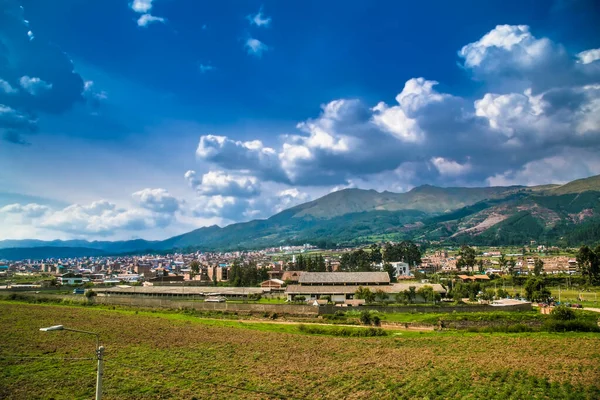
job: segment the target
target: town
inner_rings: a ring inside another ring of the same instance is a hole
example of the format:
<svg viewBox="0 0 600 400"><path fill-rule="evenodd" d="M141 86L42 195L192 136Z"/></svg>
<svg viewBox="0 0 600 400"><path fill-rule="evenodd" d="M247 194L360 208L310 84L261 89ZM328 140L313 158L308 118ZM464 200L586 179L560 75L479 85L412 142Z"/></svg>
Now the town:
<svg viewBox="0 0 600 400"><path fill-rule="evenodd" d="M278 247L246 252L198 252L183 254L117 256L113 257L86 257L69 259L25 260L0 264L0 279L5 290L48 291L70 288L77 294L92 292L96 295L179 296L201 296L207 301L226 301L230 299L255 300L262 296L288 303L304 302L316 305L331 303L346 306L359 306L372 299L357 294L358 287L377 293L387 293L380 300L392 301L410 289L416 292L425 288L431 288L439 298L448 300L454 282L478 282L483 285L473 300L484 301L515 297L514 287L523 284L526 277L541 276L555 278L548 281L570 284L581 282L582 267L577 263L582 251L533 244L519 248L489 248L479 249L469 246L441 248L423 252L412 242L393 243L389 242L355 249L321 250L311 245ZM514 293L502 292L485 295L483 290L491 285L505 287L510 283ZM415 301L427 301L428 296L415 296ZM548 301L549 295L541 299L528 299ZM517 296L526 299L525 292Z"/></svg>

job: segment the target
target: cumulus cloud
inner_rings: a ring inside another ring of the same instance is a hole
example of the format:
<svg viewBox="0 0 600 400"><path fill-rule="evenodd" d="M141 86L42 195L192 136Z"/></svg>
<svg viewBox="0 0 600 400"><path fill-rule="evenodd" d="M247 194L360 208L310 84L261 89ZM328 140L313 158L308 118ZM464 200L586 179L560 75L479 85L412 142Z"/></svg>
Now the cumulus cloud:
<svg viewBox="0 0 600 400"><path fill-rule="evenodd" d="M264 16L262 6L259 11L256 14L252 15L248 15L247 18L250 22L252 24L259 27L267 27L269 26L271 22L271 18L269 17Z"/></svg>
<svg viewBox="0 0 600 400"><path fill-rule="evenodd" d="M17 215L27 219L39 218L43 216L49 212L50 208L46 206L33 203L23 205L18 203L16 204L11 204L0 208L0 214L8 215L7 214Z"/></svg>
<svg viewBox="0 0 600 400"><path fill-rule="evenodd" d="M100 200L87 205L75 204L49 214L38 224L40 228L59 231L83 237L92 236L110 236L120 231L135 231L165 227L173 221L173 215L165 212L151 200L145 203L149 207L126 209L117 207L114 203L104 200ZM152 207L157 207L160 212L153 212Z"/></svg>
<svg viewBox="0 0 600 400"><path fill-rule="evenodd" d="M146 27L148 25L152 23L159 22L164 23L165 19L161 17L154 16L150 14L144 14L138 18L137 22L138 26L142 27Z"/></svg>
<svg viewBox="0 0 600 400"><path fill-rule="evenodd" d="M464 68L473 72L475 78L482 80L497 87L509 87L513 89L522 89L531 88L534 93L565 85L582 85L596 82L600 77L600 66L591 63L595 50L579 53L579 60L568 53L562 45L554 42L548 38L537 38L532 34L529 25L498 25L480 39L464 46L458 53L460 57L464 58ZM591 62L584 63L584 59Z"/></svg>
<svg viewBox="0 0 600 400"><path fill-rule="evenodd" d="M201 179L197 179L195 170L186 172L185 177L189 185L193 188L200 194L206 196L212 196L216 195L236 197L253 197L260 194L260 184L257 178L253 176L242 175L238 174L232 174L222 171L210 171L203 175Z"/></svg>
<svg viewBox="0 0 600 400"><path fill-rule="evenodd" d="M561 151L559 154L533 161L527 163L518 169L505 171L488 178L487 183L492 186L528 185L529 186L549 184L549 182L558 183L565 183L582 177L600 174L600 159L595 152L583 149L571 150Z"/></svg>
<svg viewBox="0 0 600 400"><path fill-rule="evenodd" d="M145 27L150 24L158 22L165 23L165 18L155 16L150 14L150 10L152 9L153 5L153 0L134 0L130 5L132 10L137 13L142 14L137 20L137 25L141 27Z"/></svg>
<svg viewBox="0 0 600 400"><path fill-rule="evenodd" d="M276 212L280 212L284 210L306 202L310 200L310 196L306 193L300 191L296 188L292 188L278 192L276 199L277 199L276 203L272 209L272 211Z"/></svg>
<svg viewBox="0 0 600 400"><path fill-rule="evenodd" d="M10 83L2 79L0 79L0 90L7 94L11 94L19 92L18 91L18 89L12 87Z"/></svg>
<svg viewBox="0 0 600 400"><path fill-rule="evenodd" d="M259 40L255 38L248 38L245 43L245 46L247 50L248 54L253 55L260 58L264 52L268 51L269 47L265 44Z"/></svg>
<svg viewBox="0 0 600 400"><path fill-rule="evenodd" d="M44 81L37 77L22 76L19 81L22 88L29 93L34 96L44 93L52 88L52 84Z"/></svg>
<svg viewBox="0 0 600 400"><path fill-rule="evenodd" d="M479 98L472 100L436 90L437 82L420 77L408 80L396 98L396 105L388 105L383 102L370 106L356 99L337 99L323 105L320 115L297 124L297 133L280 135L280 146L267 147L260 141L239 141L228 137L212 135L202 136L196 152L197 158L227 171L255 176L264 181L303 186L329 186L344 187L354 182L366 182L377 177L388 177L387 187L407 187L424 182L446 185L458 183L483 184L491 177L519 179L518 172L529 163L550 158L565 149L590 151L592 160L600 159L592 150L600 150L600 63L591 60L595 53L580 53L579 59L589 61L586 65L549 38L536 38L528 26L499 25L476 41L466 45L458 53L464 60L463 67L488 90Z"/></svg>
<svg viewBox="0 0 600 400"><path fill-rule="evenodd" d="M197 204L192 211L194 216L201 217L218 217L233 221L237 221L244 217L244 212L248 209L249 203L247 199L241 199L230 196L225 196L218 195L214 196L202 196L197 199Z"/></svg>
<svg viewBox="0 0 600 400"><path fill-rule="evenodd" d="M584 51L577 54L577 57L579 62L584 64L588 64L600 59L600 49L589 49L591 50Z"/></svg>
<svg viewBox="0 0 600 400"><path fill-rule="evenodd" d="M151 10L153 0L134 0L131 4L131 8L136 12L141 13L146 13Z"/></svg>
<svg viewBox="0 0 600 400"><path fill-rule="evenodd" d="M463 175L471 170L471 166L468 162L463 164L458 163L458 162L440 157L433 157L430 161L435 167L441 175L446 176L458 176Z"/></svg>
<svg viewBox="0 0 600 400"><path fill-rule="evenodd" d="M159 213L172 214L179 210L181 203L181 201L170 194L167 190L161 188L153 189L147 188L132 194L132 196L139 206L145 209Z"/></svg>

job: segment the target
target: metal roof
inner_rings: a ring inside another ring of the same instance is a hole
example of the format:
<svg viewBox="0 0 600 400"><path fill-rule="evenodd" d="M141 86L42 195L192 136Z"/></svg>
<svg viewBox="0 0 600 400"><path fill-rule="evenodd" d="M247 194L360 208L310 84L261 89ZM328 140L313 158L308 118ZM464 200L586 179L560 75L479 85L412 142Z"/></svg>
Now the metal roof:
<svg viewBox="0 0 600 400"><path fill-rule="evenodd" d="M327 284L331 285L340 284L390 284L390 278L387 272L305 272L300 276L299 281L300 284Z"/></svg>
<svg viewBox="0 0 600 400"><path fill-rule="evenodd" d="M288 285L286 289L286 294L350 294L354 293L358 290L358 286L336 285L313 286L301 285ZM363 286L363 288L367 288L373 292L382 291L386 293L395 294L409 289L409 287L413 287L417 290L424 286L431 286L435 292L442 293L446 293L446 291L441 284L432 284L414 283L397 283L389 285L383 285Z"/></svg>

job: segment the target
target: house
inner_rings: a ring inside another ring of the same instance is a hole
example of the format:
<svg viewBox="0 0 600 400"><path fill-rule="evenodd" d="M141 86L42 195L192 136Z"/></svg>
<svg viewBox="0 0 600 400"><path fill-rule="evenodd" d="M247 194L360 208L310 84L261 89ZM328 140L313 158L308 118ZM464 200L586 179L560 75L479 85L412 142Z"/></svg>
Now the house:
<svg viewBox="0 0 600 400"><path fill-rule="evenodd" d="M282 280L278 279L270 279L261 283L261 287L264 288L278 289L282 289L285 284L286 283Z"/></svg>
<svg viewBox="0 0 600 400"><path fill-rule="evenodd" d="M395 277L402 279L403 277L407 277L410 276L409 264L404 262L393 262L391 263L390 263L394 269L395 273Z"/></svg>
<svg viewBox="0 0 600 400"><path fill-rule="evenodd" d="M76 274L72 272L67 273L63 274L57 278L57 283L61 285L73 285L82 284L83 282L83 275L81 274Z"/></svg>
<svg viewBox="0 0 600 400"><path fill-rule="evenodd" d="M484 274L480 274L482 275L471 275L473 276L465 275L457 275L457 277L461 279L464 282L484 281L490 280L489 276Z"/></svg>

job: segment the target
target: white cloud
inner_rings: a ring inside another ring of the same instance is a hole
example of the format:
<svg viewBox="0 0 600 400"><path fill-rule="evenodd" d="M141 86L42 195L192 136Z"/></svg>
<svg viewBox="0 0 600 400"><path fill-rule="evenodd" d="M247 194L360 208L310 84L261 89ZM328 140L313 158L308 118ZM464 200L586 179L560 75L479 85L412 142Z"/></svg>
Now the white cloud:
<svg viewBox="0 0 600 400"><path fill-rule="evenodd" d="M442 101L451 96L438 93L432 88L439 82L426 80L423 78L414 78L407 81L401 93L396 96L396 101L400 104L397 106L388 107L385 103L381 102L373 108L374 113L373 120L375 124L394 135L403 142L420 142L424 140L425 133L421 128L417 120L414 116L421 109L429 104Z"/></svg>
<svg viewBox="0 0 600 400"><path fill-rule="evenodd" d="M33 203L24 205L18 204L11 204L0 208L0 214L13 214L21 216L28 219L38 218L43 216L50 211L50 208L46 206Z"/></svg>
<svg viewBox="0 0 600 400"><path fill-rule="evenodd" d="M44 81L37 77L22 76L19 81L22 88L32 95L36 96L47 91L51 89L53 85Z"/></svg>
<svg viewBox="0 0 600 400"><path fill-rule="evenodd" d="M136 12L141 13L146 13L151 10L153 0L134 0L131 4L131 8Z"/></svg>
<svg viewBox="0 0 600 400"><path fill-rule="evenodd" d="M583 149L573 150L569 150L561 151L559 154L526 163L523 167L516 170L511 170L491 176L487 179L487 183L492 186L529 185L527 186L542 185L550 183L558 183L562 184L583 177L600 174L600 155L596 152Z"/></svg>
<svg viewBox="0 0 600 400"><path fill-rule="evenodd" d="M159 22L164 23L165 19L161 17L154 16L150 14L144 14L138 18L137 22L138 26L142 27L146 27L148 25L152 23Z"/></svg>
<svg viewBox="0 0 600 400"><path fill-rule="evenodd" d="M198 198L198 203L193 210L193 214L198 217L218 217L233 221L237 221L241 218L248 207L249 204L247 199L241 199L230 196L225 196L217 195L215 196L202 196Z"/></svg>
<svg viewBox="0 0 600 400"><path fill-rule="evenodd" d="M581 52L576 55L578 59L578 63L579 62L583 64L588 64L600 59L600 48L598 49L592 49Z"/></svg>
<svg viewBox="0 0 600 400"><path fill-rule="evenodd" d="M185 175L186 181L200 194L206 196L212 196L219 195L229 197L254 197L260 194L260 184L257 178L253 176L242 175L238 174L230 174L224 171L210 171L202 176L201 180L197 180L195 171L188 171Z"/></svg>
<svg viewBox="0 0 600 400"><path fill-rule="evenodd" d="M441 175L454 177L458 176L463 175L471 170L471 166L468 162L463 164L458 163L458 162L440 157L433 157L430 161L435 167Z"/></svg>
<svg viewBox="0 0 600 400"><path fill-rule="evenodd" d="M265 44L259 40L254 38L248 38L245 43L245 46L247 49L248 54L254 55L258 57L261 57L263 53L269 50L269 47Z"/></svg>
<svg viewBox="0 0 600 400"><path fill-rule="evenodd" d="M537 38L532 34L529 25L498 25L480 39L463 47L458 53L460 57L464 58L464 67L473 73L474 78L484 81L489 85L493 86L496 90L509 88L513 91L522 91L529 87L536 94L554 87L569 85L582 85L597 82L600 77L600 69L591 63L583 63L583 58L589 62L594 56L594 49L589 53L580 53L578 62L577 57L569 54L563 46L554 42L548 38Z"/></svg>
<svg viewBox="0 0 600 400"><path fill-rule="evenodd" d="M74 204L49 215L39 224L40 228L55 230L84 237L89 236L110 236L121 230L136 231L167 226L172 220L172 216L143 209L126 209L118 208L115 204L102 199L85 206Z"/></svg>
<svg viewBox="0 0 600 400"><path fill-rule="evenodd" d="M264 27L268 27L270 25L271 19L270 17L265 17L263 14L262 6L261 9L256 14L247 16L247 18L250 22L250 23L259 27L264 26Z"/></svg>
<svg viewBox="0 0 600 400"><path fill-rule="evenodd" d="M167 190L161 188L153 189L147 188L132 194L132 196L140 207L159 213L172 214L179 210L181 203L181 201L170 194Z"/></svg>
<svg viewBox="0 0 600 400"><path fill-rule="evenodd" d="M18 90L12 87L9 82L6 81L2 79L0 79L0 90L7 94L13 94L18 92Z"/></svg>
<svg viewBox="0 0 600 400"><path fill-rule="evenodd" d="M277 202L271 211L276 212L280 212L284 210L306 202L310 200L310 195L306 193L300 191L296 188L289 189L283 190L277 193Z"/></svg>

